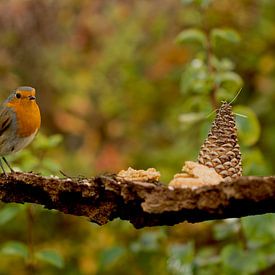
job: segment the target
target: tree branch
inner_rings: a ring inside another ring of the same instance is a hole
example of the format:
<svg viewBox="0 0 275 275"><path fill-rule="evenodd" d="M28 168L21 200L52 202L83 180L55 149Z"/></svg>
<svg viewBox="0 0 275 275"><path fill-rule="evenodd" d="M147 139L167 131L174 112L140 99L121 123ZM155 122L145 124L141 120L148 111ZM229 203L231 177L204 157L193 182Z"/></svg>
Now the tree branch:
<svg viewBox="0 0 275 275"><path fill-rule="evenodd" d="M222 182L218 185L206 186L192 190L188 188L171 190L165 185L158 183L124 181L113 176L100 176L88 179L83 178L63 179L55 177L44 177L30 173L12 173L7 176L0 177L0 199L4 202L15 202L20 203L29 202L43 205L49 209L55 209L68 214L88 217L90 221L102 225L116 218L129 221L137 228L148 226L167 225L173 225L185 221L192 223L215 219L222 219L275 212L275 176L267 177L242 177L232 182Z"/></svg>

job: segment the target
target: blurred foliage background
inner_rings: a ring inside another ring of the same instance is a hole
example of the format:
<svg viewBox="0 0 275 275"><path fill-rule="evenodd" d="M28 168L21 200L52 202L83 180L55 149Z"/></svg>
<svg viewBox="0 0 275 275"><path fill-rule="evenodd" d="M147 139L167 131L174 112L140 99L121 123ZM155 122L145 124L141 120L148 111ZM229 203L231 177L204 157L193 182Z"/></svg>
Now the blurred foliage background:
<svg viewBox="0 0 275 275"><path fill-rule="evenodd" d="M39 172L45 175L60 175L59 169L71 176L83 175L88 177L103 172L116 172L129 166L137 168L155 167L162 173L162 181L168 182L181 168L185 160L195 160L214 115L208 116L219 105L221 100L231 101L242 87L241 93L233 103L234 112L248 116L237 118L245 175L275 175L274 146L275 126L275 86L275 2L271 0L163 0L159 1L97 0L40 0L0 0L0 68L1 100L6 97L16 86L26 85L35 86L42 113L42 129L33 144L27 149L9 158L18 169ZM89 223L83 218L68 216L33 205L2 205L0 211L0 274L227 274L275 274L275 216L271 214L246 218L190 224L184 223L171 227L147 228L138 231L127 222L116 220L102 227Z"/></svg>

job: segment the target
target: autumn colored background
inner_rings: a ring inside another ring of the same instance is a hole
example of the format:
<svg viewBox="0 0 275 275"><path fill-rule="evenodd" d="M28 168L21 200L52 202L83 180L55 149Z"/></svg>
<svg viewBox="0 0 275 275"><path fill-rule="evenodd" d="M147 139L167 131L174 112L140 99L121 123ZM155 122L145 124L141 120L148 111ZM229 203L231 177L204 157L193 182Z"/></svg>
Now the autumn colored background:
<svg viewBox="0 0 275 275"><path fill-rule="evenodd" d="M247 117L237 116L237 121L245 175L275 175L275 84L275 2L271 0L164 0L158 1L138 0L134 1L120 0L56 0L0 0L0 80L2 101L16 86L29 85L35 87L42 114L42 129L33 144L26 150L9 158L18 169L62 176L60 170L72 177L81 175L89 177L106 172L117 172L128 167L143 168L154 167L162 173L161 181L167 182L180 170L185 160L195 160L214 115L207 116L224 100L231 101L242 86L242 91L233 104L235 112ZM102 227L90 223L83 218L70 216L46 210L39 206L29 205L1 204L0 215L0 274L201 274L275 274L275 216L271 214L246 218L190 224L184 223L171 227L160 227L137 230L127 222L116 220Z"/></svg>

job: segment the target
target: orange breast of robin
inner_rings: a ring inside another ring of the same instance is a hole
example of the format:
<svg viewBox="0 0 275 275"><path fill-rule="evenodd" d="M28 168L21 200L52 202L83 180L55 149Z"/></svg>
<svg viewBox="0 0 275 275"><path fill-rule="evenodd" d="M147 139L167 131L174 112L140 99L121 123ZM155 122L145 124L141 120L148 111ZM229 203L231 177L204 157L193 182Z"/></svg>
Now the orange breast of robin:
<svg viewBox="0 0 275 275"><path fill-rule="evenodd" d="M8 103L7 104L8 107L12 108L16 115L17 125L17 133L19 137L27 137L31 135L35 132L40 128L41 121L40 112L39 108L35 101L27 100L23 100L19 102L14 102L12 101Z"/></svg>

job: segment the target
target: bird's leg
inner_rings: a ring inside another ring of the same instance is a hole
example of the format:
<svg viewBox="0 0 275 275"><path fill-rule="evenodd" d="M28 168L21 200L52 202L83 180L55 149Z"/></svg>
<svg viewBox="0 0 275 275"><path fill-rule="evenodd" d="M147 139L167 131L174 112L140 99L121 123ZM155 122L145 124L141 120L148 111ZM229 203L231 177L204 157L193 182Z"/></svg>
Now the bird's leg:
<svg viewBox="0 0 275 275"><path fill-rule="evenodd" d="M12 168L8 162L5 157L2 157L2 158L6 164L9 168L11 172L15 172ZM1 164L1 166L2 166L2 165ZM2 169L3 169L3 168L2 167Z"/></svg>
<svg viewBox="0 0 275 275"><path fill-rule="evenodd" d="M2 170L5 175L6 177L7 175L7 174L5 170L4 169L1 159L0 160L0 166Z"/></svg>

